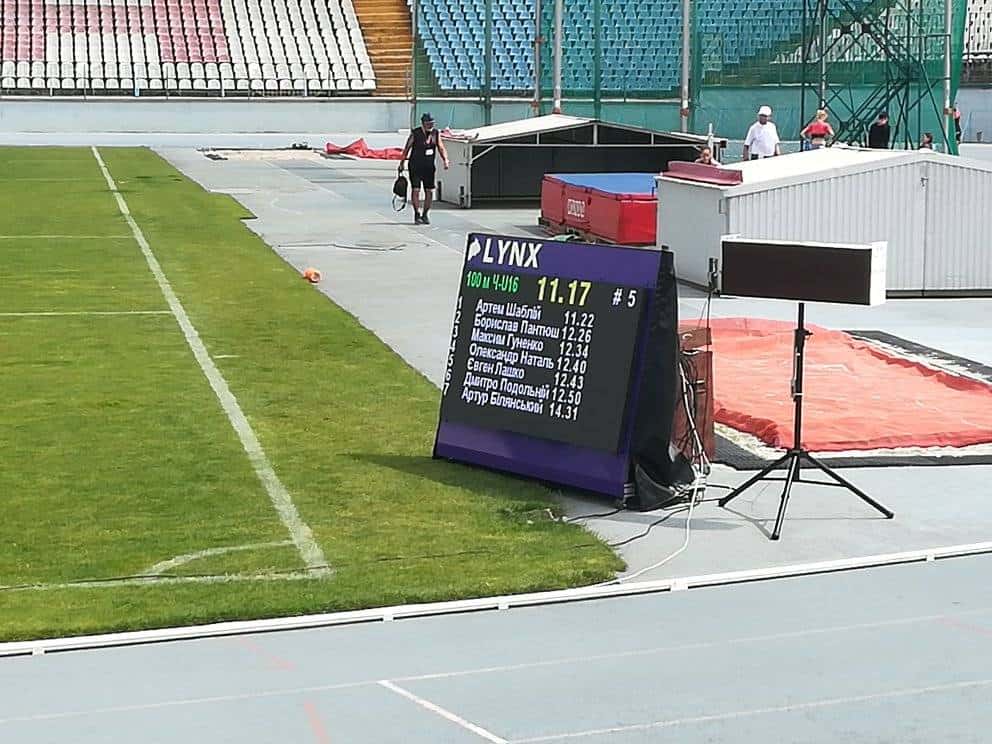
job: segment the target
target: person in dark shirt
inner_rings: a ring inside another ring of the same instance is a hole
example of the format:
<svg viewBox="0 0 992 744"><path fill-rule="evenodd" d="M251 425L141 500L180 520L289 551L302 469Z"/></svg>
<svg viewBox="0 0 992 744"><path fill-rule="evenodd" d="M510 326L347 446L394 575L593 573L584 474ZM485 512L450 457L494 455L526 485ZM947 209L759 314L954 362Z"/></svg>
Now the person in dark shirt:
<svg viewBox="0 0 992 744"><path fill-rule="evenodd" d="M433 117L427 112L421 118L422 126L412 130L403 151L398 171L403 172L403 162L409 158L409 171L414 211L414 224L430 224L428 214L433 198L433 190L435 186L435 165L436 153L440 153L445 170L449 167L448 155L437 131ZM421 190L422 186L424 191L423 211L421 211Z"/></svg>
<svg viewBox="0 0 992 744"><path fill-rule="evenodd" d="M880 112L875 122L870 126L868 134L868 147L875 149L888 149L890 145L890 129L887 112Z"/></svg>

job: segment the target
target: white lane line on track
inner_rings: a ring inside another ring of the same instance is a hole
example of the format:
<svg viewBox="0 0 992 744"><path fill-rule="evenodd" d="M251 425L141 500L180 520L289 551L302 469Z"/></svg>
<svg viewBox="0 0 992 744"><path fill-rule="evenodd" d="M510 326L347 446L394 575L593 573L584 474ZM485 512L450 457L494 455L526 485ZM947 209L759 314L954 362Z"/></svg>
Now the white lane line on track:
<svg viewBox="0 0 992 744"><path fill-rule="evenodd" d="M812 710L823 708L930 694L992 686L992 679L982 679L922 687L910 688L853 696L817 700L786 705L727 712L709 715L657 721L648 723L589 730L519 739L513 740L513 744L536 744L540 742L550 742L601 736L638 731L643 731L714 722L724 722L747 717Z"/></svg>
<svg viewBox="0 0 992 744"><path fill-rule="evenodd" d="M258 477L308 569L315 575L325 575L330 573L325 555L316 541L308 524L303 521L289 493L275 472L259 440L227 383L208 352L201 338L169 282L142 231L133 218L128 206L96 147L91 147L92 153L118 206L154 277L191 350L235 431Z"/></svg>
<svg viewBox="0 0 992 744"><path fill-rule="evenodd" d="M387 680L380 680L378 684L382 687L395 693L411 701L429 711L494 744L508 744L506 740L463 718Z"/></svg>
<svg viewBox="0 0 992 744"><path fill-rule="evenodd" d="M728 639L707 644L689 644L569 658L499 667L487 667L405 677L392 676L393 683L449 678L504 671L524 670L555 664L565 664L633 657L637 656L697 649L703 645L718 646L789 639L809 635L888 627L894 625L940 621L992 612L992 607L960 612L917 616L855 625L831 626L803 631ZM18 717L0 718L0 724L38 721L185 706L299 695L310 693L360 688L381 684L381 679L345 682L319 686L268 690L241 694L172 700L113 707L39 714Z"/></svg>
<svg viewBox="0 0 992 744"><path fill-rule="evenodd" d="M89 716L153 710L194 705L203 705L274 698L330 691L375 685L377 681L334 684L267 691L174 700L151 703L146 703L52 713L45 713L0 719L0 725L15 723L24 723L64 719Z"/></svg>
<svg viewBox="0 0 992 744"><path fill-rule="evenodd" d="M727 646L790 640L828 634L880 629L896 626L945 621L958 617L992 613L992 606L951 614L944 613L864 623L835 626L736 638L707 641L575 657L571 657L459 671L452 671L403 677L393 676L393 680L400 682L411 682L467 676L528 670L537 668L611 660L706 649Z"/></svg>

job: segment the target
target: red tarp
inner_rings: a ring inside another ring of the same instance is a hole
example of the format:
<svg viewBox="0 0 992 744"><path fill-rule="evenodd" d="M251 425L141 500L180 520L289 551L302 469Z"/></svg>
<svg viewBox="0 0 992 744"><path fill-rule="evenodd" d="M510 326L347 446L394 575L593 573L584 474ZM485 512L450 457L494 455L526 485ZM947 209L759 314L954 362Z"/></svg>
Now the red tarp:
<svg viewBox="0 0 992 744"><path fill-rule="evenodd" d="M814 334L807 340L804 389L803 444L812 451L834 451L900 447L961 446L992 442L992 385L932 369L918 363L892 355L844 333L810 326ZM792 444L793 404L790 393L794 323L764 320L734 318L713 320L715 421L752 434L774 447L788 447Z"/></svg>
<svg viewBox="0 0 992 744"><path fill-rule="evenodd" d="M363 137L346 146L339 146L332 143L326 143L325 148L326 154L330 155L343 154L365 159L392 160L401 160L403 148L385 148L379 149L369 148ZM439 131L442 137L449 137L453 135L452 131L448 128Z"/></svg>
<svg viewBox="0 0 992 744"><path fill-rule="evenodd" d="M336 145L332 143L327 143L325 147L325 151L327 155L344 154L366 159L393 160L400 160L402 157L403 148L391 148L375 149L369 148L364 139L360 139L344 147Z"/></svg>

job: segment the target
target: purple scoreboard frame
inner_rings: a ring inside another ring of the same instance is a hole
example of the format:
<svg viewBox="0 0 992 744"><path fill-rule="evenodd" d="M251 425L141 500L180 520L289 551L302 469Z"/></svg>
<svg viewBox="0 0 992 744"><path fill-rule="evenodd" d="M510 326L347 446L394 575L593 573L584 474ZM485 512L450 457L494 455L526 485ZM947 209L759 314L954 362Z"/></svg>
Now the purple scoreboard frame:
<svg viewBox="0 0 992 744"><path fill-rule="evenodd" d="M554 276L643 289L648 294L639 319L619 448L616 452L585 448L563 442L440 420L435 438L434 457L467 463L621 498L630 479L632 425L643 369L644 353L655 302L655 289L662 261L672 263L672 254L654 249L572 242L541 241L531 237L516 237L469 233L459 292L464 285L466 272L470 270L497 269L509 273ZM494 244L498 240L512 240L540 246L539 261L522 261L522 266L499 263L496 252L468 250L474 239L481 245Z"/></svg>

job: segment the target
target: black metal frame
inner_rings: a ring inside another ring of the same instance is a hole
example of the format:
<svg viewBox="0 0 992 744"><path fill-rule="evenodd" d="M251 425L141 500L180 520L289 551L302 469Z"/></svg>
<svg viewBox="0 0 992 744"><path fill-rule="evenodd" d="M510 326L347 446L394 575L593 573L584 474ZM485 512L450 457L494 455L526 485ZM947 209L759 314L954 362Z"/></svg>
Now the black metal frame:
<svg viewBox="0 0 992 744"><path fill-rule="evenodd" d="M723 507L752 486L762 480L781 481L785 483L775 524L770 540L779 540L793 484L804 483L845 488L889 519L894 518L894 513L873 499L816 458L802 446L803 369L806 338L813 334L804 327L805 303L800 302L798 306L797 327L794 333L792 396L795 405L793 443L785 454L719 500L719 505ZM836 481L802 480L801 469L803 460ZM776 470L787 463L787 474L784 478L770 475Z"/></svg>

